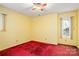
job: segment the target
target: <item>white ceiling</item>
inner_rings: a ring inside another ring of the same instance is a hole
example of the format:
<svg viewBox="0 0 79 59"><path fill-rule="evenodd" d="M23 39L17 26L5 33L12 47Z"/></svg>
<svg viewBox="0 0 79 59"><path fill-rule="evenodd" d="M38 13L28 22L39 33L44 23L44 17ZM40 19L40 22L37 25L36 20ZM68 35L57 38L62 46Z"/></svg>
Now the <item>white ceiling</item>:
<svg viewBox="0 0 79 59"><path fill-rule="evenodd" d="M42 14L40 13L45 14L58 12L65 12L77 9L78 7L79 9L79 3L48 3L46 7L46 10L44 12L34 11L32 10L33 4L31 3L0 3L0 5L4 6L5 7L9 8L22 13L30 16L38 16L38 14Z"/></svg>

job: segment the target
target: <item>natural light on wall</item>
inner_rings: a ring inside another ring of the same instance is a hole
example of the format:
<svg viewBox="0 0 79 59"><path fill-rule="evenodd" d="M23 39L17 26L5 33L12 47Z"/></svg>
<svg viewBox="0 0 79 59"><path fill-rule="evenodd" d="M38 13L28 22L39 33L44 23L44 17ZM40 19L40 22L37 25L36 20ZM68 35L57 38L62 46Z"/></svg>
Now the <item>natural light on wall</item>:
<svg viewBox="0 0 79 59"><path fill-rule="evenodd" d="M4 17L5 15L4 14L0 14L0 31L3 31L4 29Z"/></svg>

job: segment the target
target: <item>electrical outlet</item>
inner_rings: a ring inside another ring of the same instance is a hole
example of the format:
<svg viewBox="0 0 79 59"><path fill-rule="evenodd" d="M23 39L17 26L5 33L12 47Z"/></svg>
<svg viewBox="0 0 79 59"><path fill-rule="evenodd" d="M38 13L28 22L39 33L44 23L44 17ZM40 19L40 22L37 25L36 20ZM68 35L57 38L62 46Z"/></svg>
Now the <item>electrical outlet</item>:
<svg viewBox="0 0 79 59"><path fill-rule="evenodd" d="M16 40L17 43L19 40Z"/></svg>

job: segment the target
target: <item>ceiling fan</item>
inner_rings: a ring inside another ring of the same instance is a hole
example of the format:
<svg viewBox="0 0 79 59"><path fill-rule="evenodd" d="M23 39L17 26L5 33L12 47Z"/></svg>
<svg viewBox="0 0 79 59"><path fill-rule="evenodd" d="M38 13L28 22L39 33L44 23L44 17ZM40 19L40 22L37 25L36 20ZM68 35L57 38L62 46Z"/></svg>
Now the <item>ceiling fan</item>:
<svg viewBox="0 0 79 59"><path fill-rule="evenodd" d="M47 5L46 3L33 3L33 7L32 10L36 10L43 11Z"/></svg>
<svg viewBox="0 0 79 59"><path fill-rule="evenodd" d="M47 11L47 9L46 9L48 5L47 3L34 3L30 4L27 4L28 7L26 9L30 10L32 13L35 13L40 16L41 15L45 15L45 14Z"/></svg>

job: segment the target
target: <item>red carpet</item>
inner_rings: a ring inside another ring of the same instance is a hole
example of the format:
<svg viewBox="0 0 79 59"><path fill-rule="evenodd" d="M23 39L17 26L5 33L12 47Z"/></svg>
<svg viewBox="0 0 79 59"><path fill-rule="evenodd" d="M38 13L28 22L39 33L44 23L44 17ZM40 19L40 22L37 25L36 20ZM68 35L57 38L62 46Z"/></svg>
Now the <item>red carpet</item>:
<svg viewBox="0 0 79 59"><path fill-rule="evenodd" d="M17 46L6 49L0 52L0 56L79 56L79 49L75 48L77 47L66 45L61 44L57 45L49 44L33 41L31 41L26 43L25 43Z"/></svg>

